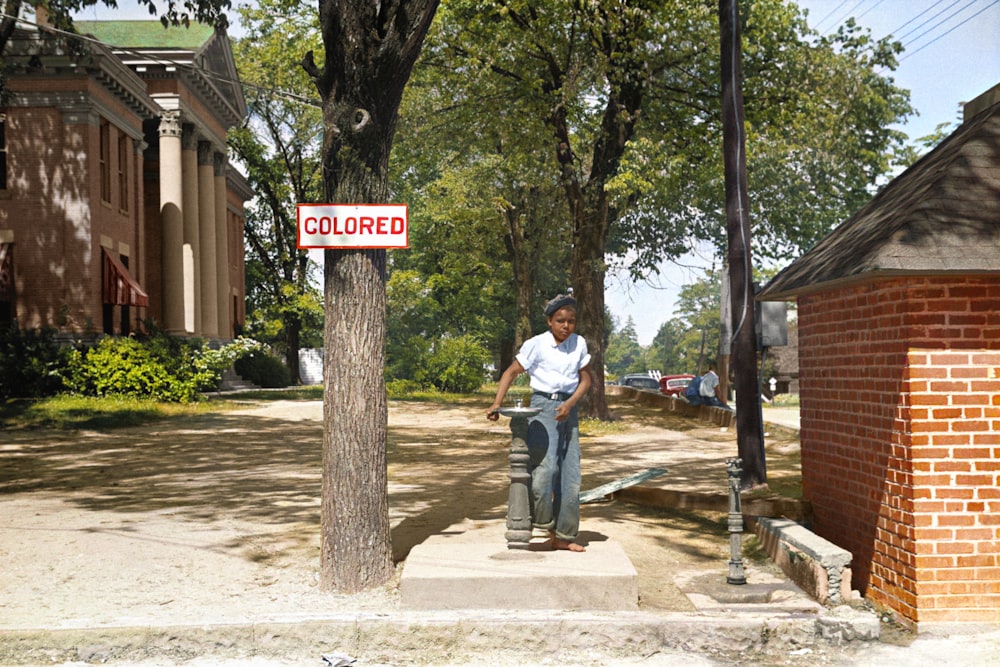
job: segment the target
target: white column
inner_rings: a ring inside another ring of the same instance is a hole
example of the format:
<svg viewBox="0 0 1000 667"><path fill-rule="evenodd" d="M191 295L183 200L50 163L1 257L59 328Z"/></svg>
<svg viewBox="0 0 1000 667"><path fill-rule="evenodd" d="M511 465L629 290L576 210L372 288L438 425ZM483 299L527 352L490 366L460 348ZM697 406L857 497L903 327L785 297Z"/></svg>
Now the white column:
<svg viewBox="0 0 1000 667"><path fill-rule="evenodd" d="M198 204L200 224L200 260L201 278L200 295L202 319L202 333L206 336L219 337L218 308L218 268L216 264L216 233L213 154L212 145L205 140L198 143Z"/></svg>
<svg viewBox="0 0 1000 667"><path fill-rule="evenodd" d="M182 138L184 245L185 324L187 331L199 333L203 331L202 320L203 316L200 299L201 268L200 263L200 232L198 166L198 136L192 125L184 125Z"/></svg>
<svg viewBox="0 0 1000 667"><path fill-rule="evenodd" d="M161 269L162 281L162 325L168 332L179 333L185 332L184 299L183 248L182 181L181 134L180 112L168 111L161 117L159 127L159 156L160 214L162 229Z"/></svg>
<svg viewBox="0 0 1000 667"><path fill-rule="evenodd" d="M216 260L218 284L217 296L218 300L218 316L219 336L225 339L231 339L233 335L232 316L231 318L232 299L230 281L230 251L228 230L226 171L227 163L225 154L216 152L213 160L215 193Z"/></svg>

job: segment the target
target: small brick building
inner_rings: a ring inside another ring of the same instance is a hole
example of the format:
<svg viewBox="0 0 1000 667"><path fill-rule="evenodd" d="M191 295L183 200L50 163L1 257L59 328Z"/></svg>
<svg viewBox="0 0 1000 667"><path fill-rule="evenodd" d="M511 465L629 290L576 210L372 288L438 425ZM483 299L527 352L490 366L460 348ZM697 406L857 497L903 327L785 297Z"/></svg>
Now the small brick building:
<svg viewBox="0 0 1000 667"><path fill-rule="evenodd" d="M965 121L946 140L888 185L875 198L809 252L779 273L759 295L764 300L798 300L798 313L803 493L814 509L813 531L853 553L853 586L913 627L956 622L1000 623L1000 85L965 106Z"/></svg>

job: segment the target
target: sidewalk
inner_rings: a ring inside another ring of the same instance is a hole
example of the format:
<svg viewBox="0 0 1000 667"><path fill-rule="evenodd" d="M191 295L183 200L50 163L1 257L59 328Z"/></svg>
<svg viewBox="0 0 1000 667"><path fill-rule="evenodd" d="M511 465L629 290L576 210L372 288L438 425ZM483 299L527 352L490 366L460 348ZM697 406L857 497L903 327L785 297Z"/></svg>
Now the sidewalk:
<svg viewBox="0 0 1000 667"><path fill-rule="evenodd" d="M881 624L872 612L817 608L768 562L747 561L747 588L725 585L729 544L723 520L709 513L681 512L614 501L584 506L581 541L618 543L636 568L639 603L635 611L471 609L413 610L402 605L398 585L410 550L437 536L496 544L503 551L509 433L506 423L488 424L477 407L391 404L388 490L397 578L385 587L354 596L319 592L319 461L322 432L320 402L249 403L245 409L119 431L59 433L4 431L0 455L0 665L324 665L323 655L347 654L359 665L597 665L878 664L857 661L906 649L870 640ZM637 425L622 433L584 438L584 489L651 467L667 467L669 474L653 483L691 493L725 489L725 459L732 455L732 433L685 423L685 432ZM998 646L983 635L945 642L951 664L991 664Z"/></svg>

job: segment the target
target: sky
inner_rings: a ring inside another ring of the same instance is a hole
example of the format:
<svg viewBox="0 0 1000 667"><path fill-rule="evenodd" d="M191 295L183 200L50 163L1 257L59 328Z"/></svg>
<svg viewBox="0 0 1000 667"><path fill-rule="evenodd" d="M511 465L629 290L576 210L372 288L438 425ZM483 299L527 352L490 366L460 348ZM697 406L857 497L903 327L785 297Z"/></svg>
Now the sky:
<svg viewBox="0 0 1000 667"><path fill-rule="evenodd" d="M891 34L905 46L897 69L890 74L898 86L911 91L911 105L920 113L898 127L914 140L932 133L939 124L955 122L960 116L960 103L968 101L1000 82L1000 0L799 0L798 4L808 11L809 24L824 34L832 33L851 16L878 39ZM676 262L663 264L660 274L634 284L625 271L608 275L605 302L621 327L631 318L641 345L649 345L662 324L673 317L673 308L681 287L700 279L713 260L709 253L695 251ZM120 0L117 11L99 5L80 13L77 17L84 20L149 19L148 11L133 1ZM231 33L239 35L239 27L235 25ZM235 20L239 17L232 11L229 19ZM234 6L245 3L234 0Z"/></svg>

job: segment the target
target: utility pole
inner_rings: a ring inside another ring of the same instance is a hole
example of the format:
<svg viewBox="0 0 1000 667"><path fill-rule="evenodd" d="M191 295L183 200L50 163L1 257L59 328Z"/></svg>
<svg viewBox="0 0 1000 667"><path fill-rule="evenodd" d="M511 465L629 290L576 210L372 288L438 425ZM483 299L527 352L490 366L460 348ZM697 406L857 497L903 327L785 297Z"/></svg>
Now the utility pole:
<svg viewBox="0 0 1000 667"><path fill-rule="evenodd" d="M741 33L737 0L718 0L721 38L722 114L729 276L732 321L731 360L734 376L738 452L742 463L741 489L747 489L767 484L758 378L751 248L751 234L747 185L741 61Z"/></svg>

